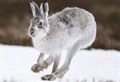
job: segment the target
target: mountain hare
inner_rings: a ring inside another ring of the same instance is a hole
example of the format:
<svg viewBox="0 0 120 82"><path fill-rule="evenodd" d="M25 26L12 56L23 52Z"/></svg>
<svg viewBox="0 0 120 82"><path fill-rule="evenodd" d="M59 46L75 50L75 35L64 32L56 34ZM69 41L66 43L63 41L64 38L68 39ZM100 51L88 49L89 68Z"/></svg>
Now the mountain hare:
<svg viewBox="0 0 120 82"><path fill-rule="evenodd" d="M33 17L30 21L30 26L28 30L28 33L32 40L34 47L38 49L41 52L36 64L31 67L33 68L31 68L33 72L37 72L41 71L45 68L47 68L50 64L54 63L52 73L48 75L43 76L41 79L44 80L54 80L57 78L62 78L67 71L68 71L71 60L78 50L85 48L86 48L91 45L94 41L96 36L96 23L94 18L92 14L85 10L80 8L74 7L66 8L61 11L54 14L50 16L48 16L49 7L47 2L41 3L40 9L38 6L35 2L31 1L30 6L32 11ZM58 66L60 58L61 53L64 49L68 49L67 56L65 61L63 65L58 70ZM45 60L43 60L44 54L49 54L49 57Z"/></svg>

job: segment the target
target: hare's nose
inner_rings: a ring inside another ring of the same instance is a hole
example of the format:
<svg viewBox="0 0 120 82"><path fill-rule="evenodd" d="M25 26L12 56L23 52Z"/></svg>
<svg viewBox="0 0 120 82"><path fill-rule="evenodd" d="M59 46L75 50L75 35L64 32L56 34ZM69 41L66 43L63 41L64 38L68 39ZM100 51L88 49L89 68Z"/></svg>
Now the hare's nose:
<svg viewBox="0 0 120 82"><path fill-rule="evenodd" d="M34 32L31 32L31 34L32 36Z"/></svg>
<svg viewBox="0 0 120 82"><path fill-rule="evenodd" d="M30 30L30 34L33 35L34 31L34 29L32 27Z"/></svg>

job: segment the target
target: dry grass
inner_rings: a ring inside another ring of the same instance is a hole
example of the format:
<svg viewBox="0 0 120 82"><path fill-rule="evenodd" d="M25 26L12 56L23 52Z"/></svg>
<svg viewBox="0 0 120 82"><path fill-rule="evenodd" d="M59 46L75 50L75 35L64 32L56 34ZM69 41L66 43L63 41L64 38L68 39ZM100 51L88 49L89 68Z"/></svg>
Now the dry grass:
<svg viewBox="0 0 120 82"><path fill-rule="evenodd" d="M92 79L81 79L83 80L76 79L72 79L68 78L70 79L60 79L55 82L118 82L110 79L111 80L108 80L103 79L99 80L94 78ZM1 81L3 82L20 82L13 79L9 80L11 81L5 80ZM27 82L29 82L28 80ZM36 80L35 82L37 82ZM40 82L39 80L38 82ZM31 81L30 80L30 82L31 82Z"/></svg>
<svg viewBox="0 0 120 82"><path fill-rule="evenodd" d="M77 6L85 9L93 13L96 19L97 23L97 37L95 42L92 47L96 48L109 49L115 49L120 50L120 13L120 6L117 0L112 1L112 0L106 2L105 0L95 0L91 1L85 0L86 1L78 0L60 0L59 2L55 0L51 0L50 2L49 0L50 6L50 13L53 13L59 11L68 6ZM17 45L32 46L31 40L28 36L27 34L27 30L29 26L29 21L32 16L31 15L31 11L29 5L29 0L28 1L26 0L22 2L17 2L17 0L10 2L6 2L2 0L0 3L1 7L0 16L1 17L0 22L0 43L5 44L13 45ZM39 4L41 2L38 0L35 1Z"/></svg>

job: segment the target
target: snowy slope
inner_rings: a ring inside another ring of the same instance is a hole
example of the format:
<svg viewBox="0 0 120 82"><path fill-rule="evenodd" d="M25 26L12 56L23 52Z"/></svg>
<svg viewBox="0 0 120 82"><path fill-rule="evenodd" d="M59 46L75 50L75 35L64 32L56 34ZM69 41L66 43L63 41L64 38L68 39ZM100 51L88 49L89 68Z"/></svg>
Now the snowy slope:
<svg viewBox="0 0 120 82"><path fill-rule="evenodd" d="M99 81L104 82L111 80L111 81L120 82L120 51L110 50L98 50L92 49L94 50L83 50L78 52L74 57L71 64L70 69L67 73L62 80L56 80L53 82L94 82L92 81L97 82ZM31 66L36 63L37 58L39 54L39 52L33 48L29 47L14 46L0 45L1 50L0 55L1 63L0 61L1 69L0 73L3 74L0 76L2 81L7 82L4 80L7 80L9 82L42 82L40 78L42 76L50 73L52 69L52 65L46 70L43 71L38 74L32 72L31 70ZM63 52L63 53L61 66L65 58L65 55L66 51ZM46 80L45 82L47 82Z"/></svg>

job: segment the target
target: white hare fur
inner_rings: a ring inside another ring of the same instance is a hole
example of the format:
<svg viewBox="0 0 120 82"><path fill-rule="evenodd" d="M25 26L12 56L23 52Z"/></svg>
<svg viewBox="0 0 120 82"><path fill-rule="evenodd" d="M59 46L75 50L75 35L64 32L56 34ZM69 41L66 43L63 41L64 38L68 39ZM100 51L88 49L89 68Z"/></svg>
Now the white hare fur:
<svg viewBox="0 0 120 82"><path fill-rule="evenodd" d="M41 78L44 80L54 80L54 79L63 77L64 74L68 71L71 59L75 55L77 51L81 49L86 48L91 45L94 41L96 36L96 23L94 18L92 14L89 12L83 9L75 7L66 8L59 12L48 17L48 15L49 7L47 2L41 4L40 9L35 2L31 2L30 4L34 18L31 20L28 34L32 37L32 40L34 47L38 49L41 53L39 59L38 58L38 63L33 66L32 69L34 72L38 72L43 69L48 67L53 61L54 63L52 74L46 75ZM60 68L59 69L57 68L59 63L61 53L64 49L68 49L67 57L65 62L63 66ZM45 54L49 54L50 56L45 60L43 60L44 53ZM37 24L36 22L37 20Z"/></svg>

